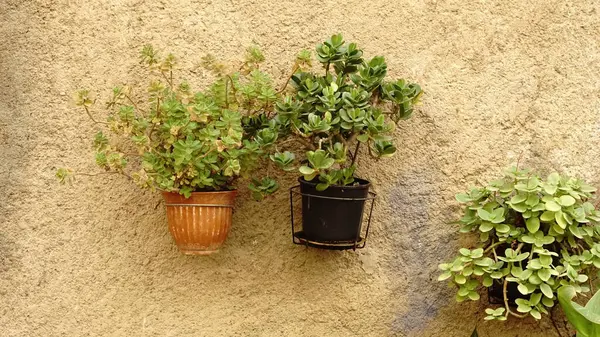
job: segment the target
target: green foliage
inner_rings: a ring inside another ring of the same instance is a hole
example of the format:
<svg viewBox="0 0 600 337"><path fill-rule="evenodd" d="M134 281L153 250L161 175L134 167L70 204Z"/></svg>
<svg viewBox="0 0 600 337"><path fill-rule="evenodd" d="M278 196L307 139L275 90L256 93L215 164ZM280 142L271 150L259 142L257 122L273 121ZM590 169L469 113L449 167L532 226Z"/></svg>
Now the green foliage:
<svg viewBox="0 0 600 337"><path fill-rule="evenodd" d="M354 43L346 43L341 35L334 35L316 47L316 57L325 70L324 74L303 70L306 65L310 65L310 53L305 51L299 54L290 81L294 89L280 101L275 103L277 114L271 121L272 127L278 130L280 139L295 139L305 150L306 162L298 168L306 180L318 179L320 189L324 189L331 185L349 185L355 182L353 176L360 145L366 146L369 154L375 158L389 157L395 153L396 148L391 141L395 124L402 120L409 118L422 93L420 86L401 79L390 81L386 80L387 66L383 57L377 56L369 60L363 58L363 51ZM275 155L270 158L280 167L290 168L292 164L287 162L283 164L281 155Z"/></svg>
<svg viewBox="0 0 600 337"><path fill-rule="evenodd" d="M274 193L279 187L278 183L273 179L269 177L265 177L260 180L253 179L251 184L249 185L249 189L253 192L252 195L255 200L259 201L263 199L267 195Z"/></svg>
<svg viewBox="0 0 600 337"><path fill-rule="evenodd" d="M578 337L596 337L600 336L600 291L597 291L593 297L583 306L571 300L576 296L577 292L575 288L571 286L565 286L558 289L558 300L570 324L576 329Z"/></svg>
<svg viewBox="0 0 600 337"><path fill-rule="evenodd" d="M203 92L194 92L186 82L176 83L173 72L178 60L170 54L163 58L152 46L148 45L141 50L140 62L148 67L150 76L148 88L141 88L135 97L132 88L125 86L115 87L106 105L107 121L97 123L106 125L106 130L100 131L94 136L93 147L96 152L96 162L104 171L122 173L133 179L141 187L181 193L187 197L194 191L207 191L232 189L237 178L248 176L264 162L268 162L268 155L278 138L278 131L268 126L268 116L274 113L274 103L278 98L270 76L258 69L258 65L265 59L263 53L256 47L249 47L241 69L229 73L227 64L218 62L213 56L202 58L202 65L216 75L216 80ZM250 186L256 198L260 199L276 190L279 186L269 177L254 181ZM88 90L80 90L76 96L76 104L83 107L90 117L94 120L89 110L95 101ZM65 169L59 169L56 174L61 183L67 181L74 173ZM279 164L286 166L293 160L293 156L285 154L279 158ZM141 97L143 92L147 92L147 97Z"/></svg>
<svg viewBox="0 0 600 337"><path fill-rule="evenodd" d="M587 292L589 276L600 268L600 214L590 201L596 189L579 180L552 173L544 180L530 171L512 168L503 179L496 180L481 188L476 188L456 196L457 201L467 204L460 222L462 233L475 232L479 234L479 247L474 249L460 248L460 255L451 262L439 265L443 271L438 280L451 280L459 289L456 297L458 301L479 299L478 290L481 286L489 288L493 284L516 284L523 298L516 300L518 314L511 310L487 309L487 320L505 320L509 314L519 317L530 315L539 320L555 303L557 291L561 286L570 286L575 293Z"/></svg>

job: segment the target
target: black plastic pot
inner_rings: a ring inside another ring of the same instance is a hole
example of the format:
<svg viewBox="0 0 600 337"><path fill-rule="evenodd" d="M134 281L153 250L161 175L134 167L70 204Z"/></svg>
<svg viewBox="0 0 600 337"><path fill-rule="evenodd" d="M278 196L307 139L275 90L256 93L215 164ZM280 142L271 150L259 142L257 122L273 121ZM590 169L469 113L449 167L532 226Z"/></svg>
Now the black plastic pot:
<svg viewBox="0 0 600 337"><path fill-rule="evenodd" d="M504 304L503 295L503 284L501 280L494 280L493 284L488 288L488 302L491 304ZM518 290L518 284L514 282L509 282L507 286L507 300L510 307L516 307L516 300L522 298L526 299L530 296L521 294Z"/></svg>
<svg viewBox="0 0 600 337"><path fill-rule="evenodd" d="M355 178L356 186L331 186L323 191L317 191L316 187L317 183L308 181L302 177L298 179L302 196L302 222L304 239L322 243L354 243L359 239L365 203L369 195L370 182L366 180Z"/></svg>

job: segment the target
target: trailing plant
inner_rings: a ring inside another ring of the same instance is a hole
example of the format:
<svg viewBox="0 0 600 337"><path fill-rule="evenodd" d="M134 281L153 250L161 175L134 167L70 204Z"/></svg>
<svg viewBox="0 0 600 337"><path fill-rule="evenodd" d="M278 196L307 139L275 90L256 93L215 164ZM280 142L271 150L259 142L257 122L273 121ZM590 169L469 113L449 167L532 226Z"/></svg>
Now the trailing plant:
<svg viewBox="0 0 600 337"><path fill-rule="evenodd" d="M80 90L76 96L76 102L102 130L97 132L93 141L96 163L105 173L119 173L130 178L143 188L180 193L188 198L194 191L212 191L233 189L237 178L248 176L265 161L278 136L272 129L262 127L261 122L273 113L278 95L269 76L258 68L265 56L255 47L248 48L243 65L234 69L210 56L202 58L202 66L213 73L215 80L205 91L193 91L189 83L174 78L177 60L172 54L162 57L150 44L141 50L141 63L148 68L149 84L147 88L135 88L128 86L118 86L114 88L105 106L106 121L99 120L91 113L96 100L89 90ZM249 185L258 199L277 190L278 184L268 176L255 180ZM62 168L57 171L57 177L63 182L70 180L75 175L91 175Z"/></svg>
<svg viewBox="0 0 600 337"><path fill-rule="evenodd" d="M310 63L310 52L304 51L299 54L289 81L294 89L286 95L282 101L276 103L277 116L272 120L272 128L276 129L284 142L294 141L301 145L305 155L299 170L306 181L318 181L317 190L323 190L332 185L350 185L355 182L354 178L360 146L364 144L372 158L390 157L397 149L392 141L395 124L410 117L422 94L420 86L402 79L386 80L387 64L381 55L368 60L363 57L363 51L354 43L346 43L341 35L334 35L316 47L316 58L323 67L323 72L312 72L308 67ZM295 170L295 155L288 151L275 153L270 157L278 167L287 170Z"/></svg>
<svg viewBox="0 0 600 337"><path fill-rule="evenodd" d="M537 319L548 313L548 308L554 307L558 288L570 285L575 293L589 292L590 277L600 266L600 214L590 201L596 189L580 180L552 173L544 180L531 171L511 168L504 178L493 181L485 186L456 196L457 201L466 204L463 216L459 221L461 233L476 232L479 236L479 243L473 248L460 248L460 255L450 262L439 265L443 271L438 280L450 280L458 286L457 301L480 300L479 287L500 287L504 304L503 308L486 308L487 320L506 320L509 315L522 318L530 315ZM510 306L507 290L516 286L519 298L515 299L516 310Z"/></svg>
<svg viewBox="0 0 600 337"><path fill-rule="evenodd" d="M558 289L558 300L569 322L577 331L577 337L600 337L600 291L597 291L593 297L584 306L572 301L576 294L577 293L575 288L571 286L566 286Z"/></svg>

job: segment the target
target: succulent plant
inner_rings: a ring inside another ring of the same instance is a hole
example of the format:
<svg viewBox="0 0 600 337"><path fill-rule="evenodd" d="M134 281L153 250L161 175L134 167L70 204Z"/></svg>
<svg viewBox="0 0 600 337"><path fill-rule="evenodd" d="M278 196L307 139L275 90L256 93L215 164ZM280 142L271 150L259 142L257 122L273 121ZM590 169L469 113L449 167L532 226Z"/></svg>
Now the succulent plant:
<svg viewBox="0 0 600 337"><path fill-rule="evenodd" d="M439 265L443 272L438 280L451 280L458 288L456 300L480 300L478 289L482 287L501 287L504 307L486 309L486 320L506 320L509 315L520 317L532 316L538 320L557 302L557 289L569 285L575 293L589 292L591 281L600 266L600 214L590 201L596 189L580 180L552 173L544 180L531 171L511 168L504 178L493 181L487 185L456 196L457 201L466 204L462 218L458 221L461 233L476 232L480 242L473 248L461 248L457 257L453 261ZM513 299L516 311L509 304L507 289L516 287L518 291L518 298Z"/></svg>
<svg viewBox="0 0 600 337"><path fill-rule="evenodd" d="M177 60L171 53L162 59L152 46L148 45L141 52L141 63L149 67L149 88L140 88L138 93L147 92L147 97L137 98L132 87L126 86L115 87L106 105L106 121L99 121L91 114L95 99L88 89L79 91L76 96L76 104L82 107L91 119L102 128L94 137L93 147L96 152L96 163L106 173L121 173L132 179L141 187L179 193L187 197L193 192L232 189L237 179L242 176L248 176L263 163L267 162L270 149L277 140L279 134L264 125L274 110L274 104L278 97L270 77L258 68L264 57L257 47L249 48L242 66L230 71L227 65L210 56L203 58L201 65L214 73L216 79L204 92L192 90L186 82L177 83L173 76ZM277 190L278 186L275 180L267 176L260 179L254 179L250 186L256 199ZM75 175L93 175L62 168L57 171L57 177L63 182L70 180Z"/></svg>
<svg viewBox="0 0 600 337"><path fill-rule="evenodd" d="M310 72L306 66L310 64L310 52L304 51L299 54L290 77L293 88L282 100L276 103L276 115L271 122L271 127L277 131L281 140L296 140L303 150L304 158L298 169L307 181L315 179L318 183L317 189L323 190L332 185L349 185L354 183L354 177L360 145L366 146L369 154L376 158L389 157L397 150L392 141L395 124L410 117L423 92L419 85L400 79L391 81L386 80L387 66L383 57L377 56L369 60L363 58L363 51L354 43L346 43L341 35L335 35L316 47L316 57L324 68L324 73ZM278 167L288 170L294 170L296 156L289 152L272 154L271 158Z"/></svg>

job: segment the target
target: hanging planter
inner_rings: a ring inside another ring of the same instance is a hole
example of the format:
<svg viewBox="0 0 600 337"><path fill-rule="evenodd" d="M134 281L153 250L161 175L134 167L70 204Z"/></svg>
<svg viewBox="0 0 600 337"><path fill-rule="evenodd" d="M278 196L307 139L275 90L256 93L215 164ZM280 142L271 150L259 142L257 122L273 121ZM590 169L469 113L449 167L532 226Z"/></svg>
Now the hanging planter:
<svg viewBox="0 0 600 337"><path fill-rule="evenodd" d="M143 188L162 191L165 202L169 229L179 249L185 254L202 255L216 252L223 244L231 227L236 183L241 176L250 177L268 160L268 152L277 140L277 131L264 127L262 122L274 112L273 103L278 97L269 76L258 69L258 64L265 59L256 47L249 48L242 65L232 65L233 72L226 72L222 64L209 56L203 58L203 66L215 73L216 79L204 92L194 92L190 86L174 74L176 58L172 55L161 57L153 47L148 45L141 50L142 62L148 67L149 87L118 86L113 89L105 106L105 119L95 119L94 103L97 99L87 89L77 92L76 102L100 128L94 138L95 161L103 173L122 174ZM255 200L277 191L278 184L269 177L253 178L249 187ZM62 183L72 180L78 173L62 167L56 174Z"/></svg>
<svg viewBox="0 0 600 337"><path fill-rule="evenodd" d="M283 143L292 142L303 147L299 149L302 159L289 151L273 153L270 157L276 166L286 171L298 170L303 176L300 180L300 185L291 189L290 194L292 206L292 229L295 243L330 249L363 248L368 231L361 235L363 220L370 222L370 209L368 219L364 214L368 200L374 201L375 195L369 192L370 182L354 177L359 163L358 154L369 154L372 159L391 157L397 151L393 142L395 125L410 117L423 92L418 84L401 79L387 80L387 65L383 56L376 56L370 59L363 57L363 51L354 43L346 43L342 36L338 34L317 45L315 50L317 59L324 68L322 72L314 72L310 60L310 52L304 51L299 54L288 81L293 87L281 101L276 103L277 116L269 122L279 131L279 138ZM293 218L294 195L302 200L302 229L297 229Z"/></svg>
<svg viewBox="0 0 600 337"><path fill-rule="evenodd" d="M323 191L318 191L316 182L307 181L302 177L298 179L300 185L290 188L291 215L293 238L294 243L320 248L341 250L346 249L364 248L368 234L374 201L376 196L374 192L369 192L370 182L362 179L355 179L356 184L351 186L331 186ZM301 229L297 229L294 220L294 195L301 197ZM366 219L367 224L363 236L361 236L363 223ZM369 212L365 219L365 210Z"/></svg>
<svg viewBox="0 0 600 337"><path fill-rule="evenodd" d="M188 199L177 193L164 192L163 197L165 201L169 230L181 252L187 255L207 255L216 252L224 243L231 227L233 209L236 191L205 192L194 192Z"/></svg>

